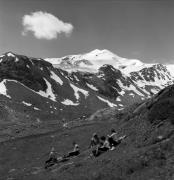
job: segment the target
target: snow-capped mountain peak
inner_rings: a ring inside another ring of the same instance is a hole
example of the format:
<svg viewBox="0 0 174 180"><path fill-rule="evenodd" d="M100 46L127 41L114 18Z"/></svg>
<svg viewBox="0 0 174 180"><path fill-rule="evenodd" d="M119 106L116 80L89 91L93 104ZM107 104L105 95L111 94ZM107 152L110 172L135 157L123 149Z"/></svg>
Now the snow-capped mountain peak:
<svg viewBox="0 0 174 180"><path fill-rule="evenodd" d="M92 51L91 52L77 55L73 55L65 56L61 58L46 58L45 60L51 63L56 67L57 67L70 71L78 71L97 72L99 68L106 64L112 65L114 67L118 69L124 69L125 73L130 72L130 71L132 68L132 66L138 68L139 68L145 64L139 60L135 59L131 59L123 58L117 55L106 49L101 50L97 49L96 49Z"/></svg>
<svg viewBox="0 0 174 180"><path fill-rule="evenodd" d="M92 51L83 55L86 57L89 61L89 59L98 58L106 59L118 57L118 58L120 57L116 55L110 51L106 49L101 50L97 49L96 49Z"/></svg>
<svg viewBox="0 0 174 180"><path fill-rule="evenodd" d="M11 53L13 52L9 52L5 54L9 57L15 57L15 54Z"/></svg>
<svg viewBox="0 0 174 180"><path fill-rule="evenodd" d="M106 49L102 50L95 50L85 54L64 56L66 57L53 59L52 64L47 62L42 59L29 57L10 52L6 53L0 57L0 74L1 84L0 96L28 107L38 111L46 112L45 117L49 114L55 117L71 119L72 117L76 118L80 115L89 114L99 109L107 107L114 107L120 110L129 104L143 100L149 97L152 93L156 93L161 89L173 83L174 79L170 74L166 66L161 64L148 65L136 59L128 59L120 57ZM73 70L72 74L61 69L69 70Z"/></svg>
<svg viewBox="0 0 174 180"><path fill-rule="evenodd" d="M145 68L149 68L155 66L153 65L157 65L157 63L144 63L141 61L137 59L130 59L121 57L106 49L100 50L101 49L96 49L92 51L89 51L91 52L75 55L71 55L65 56L61 58L46 58L45 60L51 63L54 67L63 69L64 70L71 72L81 71L84 72L97 73L100 68L101 67L106 64L110 65L119 70L126 75L130 76L131 71L132 72L137 72ZM174 75L174 64L167 64L169 65L165 65L173 77Z"/></svg>

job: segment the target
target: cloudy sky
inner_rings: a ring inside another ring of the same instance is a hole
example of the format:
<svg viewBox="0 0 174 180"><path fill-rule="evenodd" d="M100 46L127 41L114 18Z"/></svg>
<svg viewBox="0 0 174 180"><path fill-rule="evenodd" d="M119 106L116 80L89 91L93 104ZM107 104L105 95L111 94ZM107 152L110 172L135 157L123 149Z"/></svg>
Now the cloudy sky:
<svg viewBox="0 0 174 180"><path fill-rule="evenodd" d="M8 51L12 51L17 53L35 57L61 57L65 55L82 53L97 49L108 49L120 56L130 58L136 58L144 61L145 62L174 62L174 1L170 0L0 0L0 54Z"/></svg>

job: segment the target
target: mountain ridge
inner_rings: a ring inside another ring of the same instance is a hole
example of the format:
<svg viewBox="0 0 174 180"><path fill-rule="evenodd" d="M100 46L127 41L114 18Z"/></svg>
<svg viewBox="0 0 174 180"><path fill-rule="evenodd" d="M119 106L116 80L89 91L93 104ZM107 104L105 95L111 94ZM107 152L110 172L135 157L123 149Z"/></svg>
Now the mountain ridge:
<svg viewBox="0 0 174 180"><path fill-rule="evenodd" d="M125 73L128 74L134 69L134 71L138 71L144 68L149 67L150 67L156 64L161 64L159 63L144 63L140 60L136 59L130 59L121 57L117 55L106 49L101 50L97 49L94 50L87 53L86 53L64 56L60 58L45 58L45 60L51 63L56 67L62 68L71 71L84 71L84 70L88 72L97 72L97 71L102 65L107 64L112 65L112 66L121 70ZM174 64L162 64L167 67L170 72L174 72ZM84 62L85 63L80 66L76 66L74 65L82 63ZM171 74L174 75L174 73ZM72 68L74 69L69 69Z"/></svg>
<svg viewBox="0 0 174 180"><path fill-rule="evenodd" d="M96 72L76 71L70 72L63 69L55 67L50 63L40 58L29 57L10 52L8 52L0 57L0 94L1 100L3 100L6 106L13 110L16 114L20 114L18 119L20 122L20 117L25 117L22 121L22 126L28 123L28 119L32 119L32 123L38 125L38 120L40 124L53 122L60 126L69 121L75 121L78 119L84 119L100 109L111 107L115 107L118 111L122 111L126 107L136 102L140 102L151 97L154 93L155 94L168 85L173 84L174 80L167 68L161 64L157 64L149 67L145 67L139 71L126 74L120 69L115 68L111 65L107 64L103 64ZM9 116L5 116L1 123L9 124L7 122L13 123ZM94 51L95 55L98 51Z"/></svg>

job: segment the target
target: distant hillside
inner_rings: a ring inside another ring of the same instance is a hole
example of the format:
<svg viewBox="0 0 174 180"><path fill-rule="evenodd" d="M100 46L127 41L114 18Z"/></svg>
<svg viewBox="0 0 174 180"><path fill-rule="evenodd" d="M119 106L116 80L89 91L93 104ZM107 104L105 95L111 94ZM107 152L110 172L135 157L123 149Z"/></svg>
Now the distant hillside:
<svg viewBox="0 0 174 180"><path fill-rule="evenodd" d="M174 114L173 110L174 106L174 84L162 90L151 98L139 103L136 103L120 111L115 107L100 110L84 121L80 121L80 124L76 123L75 126L68 126L64 129L42 135L33 135L28 137L22 138L7 142L1 144L0 148L1 160L0 158L1 164L0 169L1 179L5 179L46 180L50 179L69 180L126 180L130 179L135 180L147 180L151 179L156 180L173 180L174 176L174 119ZM115 129L118 136L127 136L113 151L107 151L96 158L90 156L92 150L88 149L91 136L95 132L100 136L109 134L111 127ZM43 169L44 161L48 159L48 153L53 145L58 154L58 157L65 154L72 149L71 144L74 140L79 144L81 153L80 155L67 161L60 163L48 170Z"/></svg>
<svg viewBox="0 0 174 180"><path fill-rule="evenodd" d="M155 94L163 88L173 83L174 78L170 73L165 65L159 64L155 64L147 66L138 60L129 60L117 57L112 53L107 50L97 50L82 56L86 58L84 62L90 66L94 57L98 68L96 72L76 71L69 72L66 68L58 67L42 59L29 57L8 52L0 56L0 102L1 106L6 107L1 109L3 119L2 117L0 120L0 124L3 124L3 129L1 132L1 139L7 139L14 135L21 135L25 134L25 130L30 131L31 127L39 127L34 131L38 132L41 126L46 127L50 124L60 127L66 122L86 119L88 117L93 113L100 109L111 107L115 107L119 111L136 102L140 102L150 97ZM63 58L60 65L68 63L72 68L72 63L78 67L82 65L80 60L81 56L68 56L69 58ZM125 73L125 69L130 68L131 66L133 71ZM107 62L106 58L112 58L107 61L111 64L104 64ZM95 67L96 63L92 65ZM16 131L21 133L16 133Z"/></svg>

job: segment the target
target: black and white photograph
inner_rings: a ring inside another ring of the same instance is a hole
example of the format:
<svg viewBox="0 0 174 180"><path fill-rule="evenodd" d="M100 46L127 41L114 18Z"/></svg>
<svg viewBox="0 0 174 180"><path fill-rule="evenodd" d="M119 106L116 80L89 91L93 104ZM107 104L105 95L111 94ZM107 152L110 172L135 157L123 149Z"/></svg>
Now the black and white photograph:
<svg viewBox="0 0 174 180"><path fill-rule="evenodd" d="M0 180L174 180L174 0L0 0Z"/></svg>

